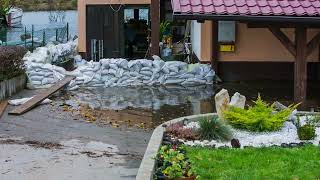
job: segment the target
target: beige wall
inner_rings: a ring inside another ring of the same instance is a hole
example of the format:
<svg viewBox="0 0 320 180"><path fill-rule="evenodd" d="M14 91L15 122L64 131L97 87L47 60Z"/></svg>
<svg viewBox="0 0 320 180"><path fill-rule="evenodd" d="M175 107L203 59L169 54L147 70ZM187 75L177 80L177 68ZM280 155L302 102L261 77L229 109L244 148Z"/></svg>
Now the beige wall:
<svg viewBox="0 0 320 180"><path fill-rule="evenodd" d="M247 24L239 23L237 25L237 30L235 52L221 52L220 54L219 61L279 61L287 62L294 61L294 58L289 52L269 30L264 28L247 28ZM210 22L206 22L202 24L201 47L201 61L211 61L212 37L212 27ZM317 49L308 57L308 61L319 61L319 48L315 48ZM282 29L284 33L288 35L294 41L294 29ZM308 40L311 40L312 38L319 30L312 29L308 31Z"/></svg>
<svg viewBox="0 0 320 180"><path fill-rule="evenodd" d="M151 4L151 0L78 0L78 34L79 38L78 40L79 48L79 52L86 52L86 6L89 5L104 5L115 4L119 4L119 2L122 4L134 5L137 4Z"/></svg>

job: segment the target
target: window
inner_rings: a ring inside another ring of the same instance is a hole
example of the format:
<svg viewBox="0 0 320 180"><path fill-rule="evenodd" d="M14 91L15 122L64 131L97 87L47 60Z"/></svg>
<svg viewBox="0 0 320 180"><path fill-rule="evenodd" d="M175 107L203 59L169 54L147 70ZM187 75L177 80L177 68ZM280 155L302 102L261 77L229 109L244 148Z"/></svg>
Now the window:
<svg viewBox="0 0 320 180"><path fill-rule="evenodd" d="M234 43L236 38L236 22L234 21L219 21L218 40L221 43Z"/></svg>

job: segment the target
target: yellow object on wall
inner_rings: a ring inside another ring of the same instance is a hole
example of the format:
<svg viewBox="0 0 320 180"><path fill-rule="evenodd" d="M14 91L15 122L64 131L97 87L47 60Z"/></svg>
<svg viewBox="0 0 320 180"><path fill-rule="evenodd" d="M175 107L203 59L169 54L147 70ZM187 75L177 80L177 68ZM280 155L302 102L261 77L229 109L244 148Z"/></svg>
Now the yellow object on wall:
<svg viewBox="0 0 320 180"><path fill-rule="evenodd" d="M231 44L221 44L220 47L220 52L234 52L235 50L235 45Z"/></svg>

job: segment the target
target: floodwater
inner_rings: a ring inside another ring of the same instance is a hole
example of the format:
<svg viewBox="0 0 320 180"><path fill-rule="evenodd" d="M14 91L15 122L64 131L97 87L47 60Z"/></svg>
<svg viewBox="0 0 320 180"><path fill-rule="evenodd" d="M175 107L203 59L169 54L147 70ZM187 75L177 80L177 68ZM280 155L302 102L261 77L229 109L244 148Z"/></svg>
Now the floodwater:
<svg viewBox="0 0 320 180"><path fill-rule="evenodd" d="M88 122L95 122L101 125L111 125L117 127L152 129L162 123L170 120L176 118L195 114L208 113L214 112L213 98L215 91L212 85L206 85L202 86L191 87L173 86L145 87L123 87L82 89L70 92L68 98L66 98L65 104L71 106L75 109L80 110L79 115L85 117Z"/></svg>
<svg viewBox="0 0 320 180"><path fill-rule="evenodd" d="M73 10L69 10L67 11L58 11L60 12L52 11L53 12L47 11L38 11L24 12L22 22L22 26L18 28L10 28L7 33L7 41L16 41L20 40L20 35L24 34L25 28L26 27L28 32L31 32L32 26L33 24L34 26L34 31L41 31L46 28L46 32L50 34L51 30L52 29L65 27L68 22L69 24L69 32L71 36L72 37L77 34L77 11ZM42 37L42 33L36 33L34 38L38 38L41 39ZM52 30L52 36L56 35L55 34L55 30Z"/></svg>
<svg viewBox="0 0 320 180"><path fill-rule="evenodd" d="M191 115L215 112L215 105L214 98L215 94L223 88L228 89L231 97L235 92L239 92L247 97L247 104L252 104L252 101L257 99L259 93L265 101L271 103L278 101L286 105L293 104L293 90L290 82L273 82L256 82L246 83L242 82L234 83L225 83L218 85L208 85L191 87L173 86L145 87L128 87L98 88L85 88L75 91L69 92L65 100L65 104L77 110L80 116L84 117L88 122L97 124L102 126L109 125L118 127L152 129L162 123L176 118ZM308 91L308 101L304 110L312 110L319 111L320 103L320 99L318 95L320 88L317 83L310 83L311 86Z"/></svg>

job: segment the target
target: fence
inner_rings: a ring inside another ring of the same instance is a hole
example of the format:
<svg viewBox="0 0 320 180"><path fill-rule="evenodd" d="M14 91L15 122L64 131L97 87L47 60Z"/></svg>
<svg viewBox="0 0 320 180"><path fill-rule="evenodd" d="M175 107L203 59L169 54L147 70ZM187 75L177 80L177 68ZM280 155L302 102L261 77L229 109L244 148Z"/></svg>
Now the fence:
<svg viewBox="0 0 320 180"><path fill-rule="evenodd" d="M7 29L3 28L0 27L0 46L13 45L17 45L24 46L31 51L38 47L45 46L47 43L52 42L57 42L62 43L68 41L69 41L69 24L67 23L66 25L58 27L52 28L44 28L36 31L34 25L31 26L31 28L23 27L25 28L19 28L17 31L11 32L14 33L15 40L8 40L8 33Z"/></svg>

